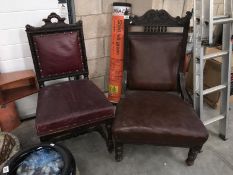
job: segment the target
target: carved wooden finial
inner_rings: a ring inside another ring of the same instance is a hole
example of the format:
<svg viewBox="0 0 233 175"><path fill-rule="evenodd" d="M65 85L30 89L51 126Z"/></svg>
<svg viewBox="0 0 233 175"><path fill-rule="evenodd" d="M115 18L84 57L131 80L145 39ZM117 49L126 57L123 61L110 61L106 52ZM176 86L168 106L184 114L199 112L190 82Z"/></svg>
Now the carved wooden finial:
<svg viewBox="0 0 233 175"><path fill-rule="evenodd" d="M56 18L54 19L57 19L57 22L55 23L63 23L64 25L65 21L64 23L65 19L66 18L62 18L58 15L55 13L53 12L45 19L42 20L45 22L45 25L48 24L54 23L52 21L52 19Z"/></svg>

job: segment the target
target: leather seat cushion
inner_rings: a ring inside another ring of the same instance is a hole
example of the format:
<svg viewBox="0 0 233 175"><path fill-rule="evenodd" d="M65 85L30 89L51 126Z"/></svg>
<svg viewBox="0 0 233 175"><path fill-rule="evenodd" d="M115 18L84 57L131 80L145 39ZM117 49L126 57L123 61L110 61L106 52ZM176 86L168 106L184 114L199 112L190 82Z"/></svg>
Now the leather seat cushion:
<svg viewBox="0 0 233 175"><path fill-rule="evenodd" d="M198 117L191 105L185 102L177 95L165 92L141 91L128 91L125 98L121 99L121 100L117 107L114 124L113 125L113 134L116 140L117 141L125 143L153 144L161 145L174 146L180 146L187 147L201 145L206 141L208 137L208 133L206 129Z"/></svg>
<svg viewBox="0 0 233 175"><path fill-rule="evenodd" d="M39 93L38 98L38 103L36 115L36 126L38 135L41 136L47 135L56 132L68 130L74 128L85 125L105 120L114 116L114 108L112 104L107 100L105 96L91 81L87 80L75 80L77 81L72 81L56 84L42 88Z"/></svg>

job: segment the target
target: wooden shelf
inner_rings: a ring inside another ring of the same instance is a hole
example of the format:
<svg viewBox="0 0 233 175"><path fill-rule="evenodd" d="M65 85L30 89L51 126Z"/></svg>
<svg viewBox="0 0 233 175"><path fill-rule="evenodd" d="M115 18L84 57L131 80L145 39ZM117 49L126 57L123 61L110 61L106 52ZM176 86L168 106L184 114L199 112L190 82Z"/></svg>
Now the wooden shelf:
<svg viewBox="0 0 233 175"><path fill-rule="evenodd" d="M38 92L38 89L36 81L35 74L33 71L34 70L26 70L24 71L19 71L15 72L5 73L0 74L0 105L6 105L6 104L35 93Z"/></svg>

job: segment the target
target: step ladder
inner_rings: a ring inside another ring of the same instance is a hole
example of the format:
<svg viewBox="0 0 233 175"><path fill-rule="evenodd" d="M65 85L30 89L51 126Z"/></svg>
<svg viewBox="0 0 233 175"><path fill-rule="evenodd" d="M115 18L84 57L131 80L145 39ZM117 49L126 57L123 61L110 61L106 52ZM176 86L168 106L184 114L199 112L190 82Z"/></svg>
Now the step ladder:
<svg viewBox="0 0 233 175"><path fill-rule="evenodd" d="M194 74L193 78L194 102L194 107L204 124L204 125L208 125L215 122L219 121L219 135L222 139L226 140L228 137L228 130L229 108L229 102L231 82L230 78L231 74L231 57L232 51L231 38L232 32L233 14L233 0L224 0L224 16L214 16L214 0L193 0L194 4L193 16L194 24L193 28L194 34L193 62L193 69ZM212 87L208 89L203 90L203 75L204 67L206 60L211 59L217 58L218 57L222 57L221 76L221 82L218 86ZM204 120L203 115L203 96L217 91L221 91L220 102L220 108L219 115L215 116L208 120ZM216 53L206 55L205 52L206 48L213 46L213 36L214 26L222 23L223 27L222 50Z"/></svg>

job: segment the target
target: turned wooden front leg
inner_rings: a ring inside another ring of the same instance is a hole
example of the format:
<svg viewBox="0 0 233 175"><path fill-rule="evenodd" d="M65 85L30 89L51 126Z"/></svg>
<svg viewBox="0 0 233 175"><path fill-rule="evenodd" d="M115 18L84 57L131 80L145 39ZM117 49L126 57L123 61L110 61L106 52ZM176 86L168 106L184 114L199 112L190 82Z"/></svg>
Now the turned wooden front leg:
<svg viewBox="0 0 233 175"><path fill-rule="evenodd" d="M123 159L123 144L118 142L116 142L115 145L115 159L118 163L119 162Z"/></svg>
<svg viewBox="0 0 233 175"><path fill-rule="evenodd" d="M202 148L202 146L198 146L190 148L188 155L188 158L186 159L186 163L188 166L192 166L193 165L198 153L200 153Z"/></svg>
<svg viewBox="0 0 233 175"><path fill-rule="evenodd" d="M111 154L113 152L114 148L113 140L112 133L112 119L111 121L107 122L106 126L107 134L108 134L107 139L107 144L108 150Z"/></svg>

